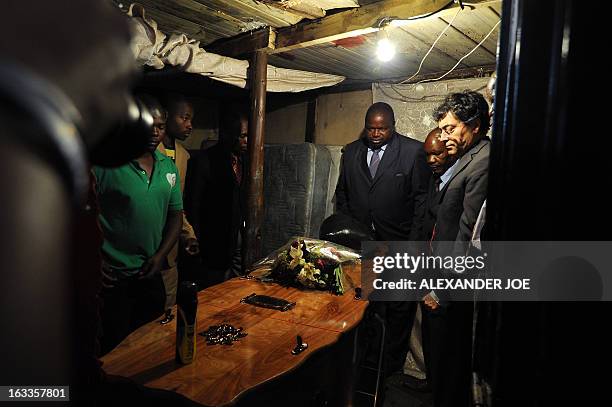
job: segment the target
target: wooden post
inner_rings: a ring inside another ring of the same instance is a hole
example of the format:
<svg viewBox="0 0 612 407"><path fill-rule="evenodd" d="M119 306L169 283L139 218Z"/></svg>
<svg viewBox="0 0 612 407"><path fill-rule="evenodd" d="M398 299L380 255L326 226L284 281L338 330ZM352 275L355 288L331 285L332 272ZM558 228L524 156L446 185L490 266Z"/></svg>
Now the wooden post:
<svg viewBox="0 0 612 407"><path fill-rule="evenodd" d="M249 173L247 181L247 206L246 223L245 252L243 256L243 264L245 269L259 259L262 255L261 250L262 244L261 227L264 215L263 182L264 147L264 137L266 106L267 69L268 53L264 50L256 50L250 61L250 69L249 80L251 92L251 111L249 125L248 143Z"/></svg>

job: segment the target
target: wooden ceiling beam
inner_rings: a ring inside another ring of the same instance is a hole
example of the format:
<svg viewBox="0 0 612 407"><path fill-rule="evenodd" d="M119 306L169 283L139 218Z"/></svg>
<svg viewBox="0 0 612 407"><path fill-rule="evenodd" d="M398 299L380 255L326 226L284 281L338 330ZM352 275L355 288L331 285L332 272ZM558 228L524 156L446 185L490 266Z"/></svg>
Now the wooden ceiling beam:
<svg viewBox="0 0 612 407"><path fill-rule="evenodd" d="M342 39L379 31L378 25L383 18L388 17L399 19L410 19L431 14L445 8L460 7L457 3L449 4L450 0L385 0L328 16L317 21L311 21L278 30L275 47L270 53L277 53L289 51L295 49L308 47ZM479 3L490 3L491 0L468 1L470 4Z"/></svg>
<svg viewBox="0 0 612 407"><path fill-rule="evenodd" d="M252 52L263 49L269 52L274 49L276 34L276 30L270 27L265 27L249 33L242 34L229 38L222 38L205 47L207 52L211 52L230 57L236 57L243 56Z"/></svg>
<svg viewBox="0 0 612 407"><path fill-rule="evenodd" d="M251 34L247 33L227 39L219 40L206 49L212 52L228 56L240 56L264 48L271 54L280 53L338 40L379 31L378 25L383 18L408 19L426 16L441 10L459 7L458 3L452 3L448 0L384 0L379 2L373 3L331 15L318 20L304 22L290 27L275 29L267 28L263 30L258 30ZM468 7L473 8L476 3L484 5L501 1L499 0L470 0Z"/></svg>

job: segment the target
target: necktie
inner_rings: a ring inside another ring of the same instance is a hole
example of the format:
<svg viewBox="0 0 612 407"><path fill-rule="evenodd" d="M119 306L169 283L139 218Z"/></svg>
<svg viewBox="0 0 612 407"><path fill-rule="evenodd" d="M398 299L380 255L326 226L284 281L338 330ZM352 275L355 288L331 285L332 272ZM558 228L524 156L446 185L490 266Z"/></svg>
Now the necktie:
<svg viewBox="0 0 612 407"><path fill-rule="evenodd" d="M380 162L380 157L379 155L380 149L376 149L372 150L372 155L369 166L369 170L372 178L374 178L376 174L378 166L379 166Z"/></svg>
<svg viewBox="0 0 612 407"><path fill-rule="evenodd" d="M439 177L437 177L434 182L435 182L435 191L437 194L440 190L441 184L441 178Z"/></svg>

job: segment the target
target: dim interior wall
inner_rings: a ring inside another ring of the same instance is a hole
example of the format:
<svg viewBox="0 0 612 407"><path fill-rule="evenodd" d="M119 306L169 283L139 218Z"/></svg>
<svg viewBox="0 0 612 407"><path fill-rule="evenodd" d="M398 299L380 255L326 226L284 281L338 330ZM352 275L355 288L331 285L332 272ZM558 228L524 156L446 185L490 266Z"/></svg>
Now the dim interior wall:
<svg viewBox="0 0 612 407"><path fill-rule="evenodd" d="M360 135L363 129L365 114L368 108L372 103L372 90L363 90L340 93L322 95L317 98L315 131L314 140L315 144L338 145L345 145L357 139Z"/></svg>
<svg viewBox="0 0 612 407"><path fill-rule="evenodd" d="M337 182L339 177L340 163L342 156L342 152L343 146L338 146L326 145L325 147L328 149L331 155L331 166L328 185L328 190L326 208L326 213L325 218L335 213L335 191L337 186Z"/></svg>
<svg viewBox="0 0 612 407"><path fill-rule="evenodd" d="M308 104L306 102L290 105L273 111L267 112L266 116L265 139L265 143L276 144L282 144L301 143L305 141L306 124ZM195 150L212 146L218 141L218 127L220 103L221 102L195 99L190 99L194 106L194 110L193 131L191 135L183 144L190 150Z"/></svg>
<svg viewBox="0 0 612 407"><path fill-rule="evenodd" d="M372 85L372 93L374 102L385 102L391 105L394 111L396 119L396 130L402 134L418 140L423 141L427 135L437 124L432 117L433 110L442 103L447 94L467 90L477 91L484 94L489 77L481 78L459 79L418 84L394 85L377 83Z"/></svg>
<svg viewBox="0 0 612 407"><path fill-rule="evenodd" d="M308 103L304 102L286 106L270 112L266 113L265 134L265 143L274 144L282 144L303 143L305 140Z"/></svg>

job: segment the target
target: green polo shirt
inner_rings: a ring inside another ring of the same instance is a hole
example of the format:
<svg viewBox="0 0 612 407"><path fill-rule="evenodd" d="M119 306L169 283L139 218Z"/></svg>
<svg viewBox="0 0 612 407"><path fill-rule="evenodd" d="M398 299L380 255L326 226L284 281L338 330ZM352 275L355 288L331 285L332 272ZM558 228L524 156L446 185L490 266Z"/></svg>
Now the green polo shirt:
<svg viewBox="0 0 612 407"><path fill-rule="evenodd" d="M105 260L117 273L121 277L130 276L137 273L145 261L157 251L160 245L168 211L182 211L182 201L178 171L173 161L156 150L154 154L155 163L150 181L144 171L135 160L121 167L111 168L94 167L93 171L97 181L97 189L100 208L100 222L104 235L103 252Z"/></svg>

